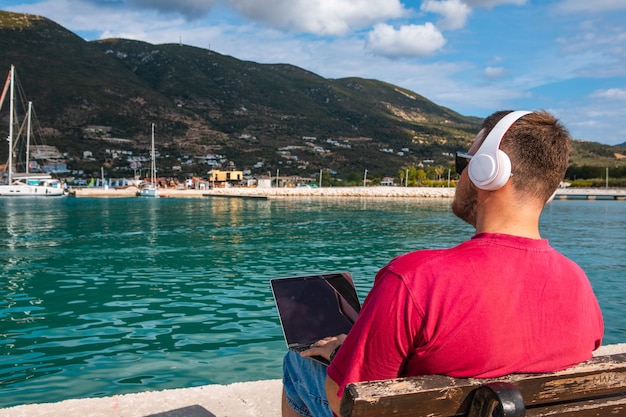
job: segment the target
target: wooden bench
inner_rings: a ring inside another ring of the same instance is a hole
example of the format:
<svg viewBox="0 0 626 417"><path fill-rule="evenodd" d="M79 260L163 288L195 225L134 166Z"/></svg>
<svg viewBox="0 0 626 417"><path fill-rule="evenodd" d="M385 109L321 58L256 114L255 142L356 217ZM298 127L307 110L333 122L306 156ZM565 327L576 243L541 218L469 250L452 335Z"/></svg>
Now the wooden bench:
<svg viewBox="0 0 626 417"><path fill-rule="evenodd" d="M341 417L447 417L456 416L479 417L495 416L502 417L557 417L626 416L626 353L595 357L570 369L552 373L536 374L514 374L492 379L456 378L437 375L401 378L390 380L355 383L347 386L341 402Z"/></svg>

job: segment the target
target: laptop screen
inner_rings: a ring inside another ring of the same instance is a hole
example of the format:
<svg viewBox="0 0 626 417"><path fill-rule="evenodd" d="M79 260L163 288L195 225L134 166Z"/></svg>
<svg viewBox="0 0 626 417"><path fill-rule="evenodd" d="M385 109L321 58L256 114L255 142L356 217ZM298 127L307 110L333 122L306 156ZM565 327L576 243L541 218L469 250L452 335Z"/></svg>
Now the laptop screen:
<svg viewBox="0 0 626 417"><path fill-rule="evenodd" d="M360 309L360 303L350 274L346 272L273 279L270 281L284 334L287 344L290 348L315 342L325 337L348 333L358 316Z"/></svg>

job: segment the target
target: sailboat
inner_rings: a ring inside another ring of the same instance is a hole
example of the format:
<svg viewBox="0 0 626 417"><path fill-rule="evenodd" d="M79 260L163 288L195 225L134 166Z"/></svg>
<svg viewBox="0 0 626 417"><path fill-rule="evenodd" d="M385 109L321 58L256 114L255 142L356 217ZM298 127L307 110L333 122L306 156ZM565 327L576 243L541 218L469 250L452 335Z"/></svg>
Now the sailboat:
<svg viewBox="0 0 626 417"><path fill-rule="evenodd" d="M140 196L146 197L160 198L156 176L156 168L155 145L154 136L155 126L152 122L152 128L151 151L151 168L150 172L151 178L151 183L144 185L140 192Z"/></svg>
<svg viewBox="0 0 626 417"><path fill-rule="evenodd" d="M17 142L14 136L15 116L15 99L16 95L15 86L15 68L12 64L8 76L0 97L0 111L1 109L8 92L9 92L10 113L9 122L9 134L7 139L9 146L9 154L6 172L2 179L3 181L0 185L0 197L38 197L42 196L47 197L60 196L64 196L64 189L60 181L45 173L29 173L29 151L31 127L30 125L31 117L32 103L29 101L28 117L25 172L21 173L13 172L14 149Z"/></svg>

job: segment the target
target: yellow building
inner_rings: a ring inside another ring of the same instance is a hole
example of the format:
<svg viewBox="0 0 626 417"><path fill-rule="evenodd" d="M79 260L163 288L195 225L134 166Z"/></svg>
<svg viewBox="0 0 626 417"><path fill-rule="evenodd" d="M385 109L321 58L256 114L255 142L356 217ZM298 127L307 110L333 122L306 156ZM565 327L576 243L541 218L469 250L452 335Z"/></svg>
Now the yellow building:
<svg viewBox="0 0 626 417"><path fill-rule="evenodd" d="M243 171L222 171L214 169L208 172L208 180L215 183L234 182L239 182L243 180Z"/></svg>

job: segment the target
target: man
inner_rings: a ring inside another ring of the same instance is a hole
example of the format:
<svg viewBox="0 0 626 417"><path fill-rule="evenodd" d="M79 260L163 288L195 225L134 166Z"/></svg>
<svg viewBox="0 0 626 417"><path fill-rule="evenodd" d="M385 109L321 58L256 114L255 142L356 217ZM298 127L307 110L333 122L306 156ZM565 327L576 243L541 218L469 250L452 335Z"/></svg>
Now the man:
<svg viewBox="0 0 626 417"><path fill-rule="evenodd" d="M475 227L477 233L469 240L451 249L415 251L395 258L378 273L350 335L325 338L300 355L288 353L284 363L283 416L303 416L325 417L339 414L340 399L346 385L353 382L394 378L400 376L442 374L457 377L495 377L517 372L547 372L563 369L590 358L593 350L600 346L603 332L601 312L586 275L576 264L554 250L539 234L539 216L563 178L568 164L570 140L567 130L547 112L496 112L485 120L468 153L457 155L457 170L460 175L452 208L455 215ZM327 370L306 356L321 355L333 360Z"/></svg>

